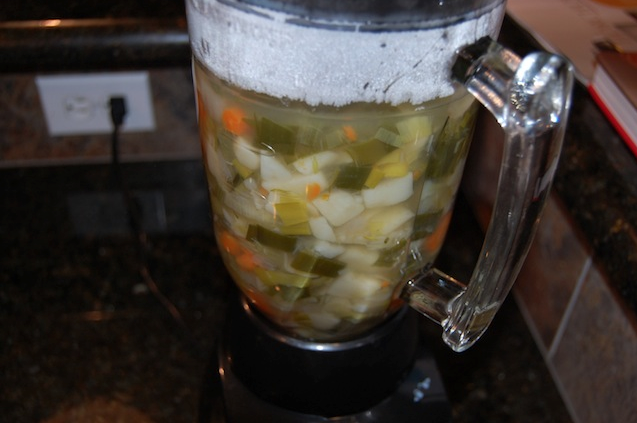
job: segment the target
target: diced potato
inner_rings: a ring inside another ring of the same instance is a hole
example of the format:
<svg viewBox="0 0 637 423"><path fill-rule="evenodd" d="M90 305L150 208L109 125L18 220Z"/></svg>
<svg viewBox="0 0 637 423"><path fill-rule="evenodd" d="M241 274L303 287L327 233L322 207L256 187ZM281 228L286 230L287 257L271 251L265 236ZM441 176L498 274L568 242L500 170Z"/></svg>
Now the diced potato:
<svg viewBox="0 0 637 423"><path fill-rule="evenodd" d="M332 226L339 226L349 221L357 216L365 210L362 198L358 195L347 192L343 190L334 189L327 196L320 196L312 202L319 211L327 220Z"/></svg>
<svg viewBox="0 0 637 423"><path fill-rule="evenodd" d="M308 185L316 184L320 186L321 191L325 190L328 186L328 182L325 176L322 172L307 175L297 174L284 178L280 178L266 180L264 179L262 184L265 189L270 190L278 190L289 191L299 195L306 195L306 190Z"/></svg>
<svg viewBox="0 0 637 423"><path fill-rule="evenodd" d="M407 206L400 205L390 207L381 209L368 221L368 229L371 234L377 234L381 236L386 236L396 231L404 224L414 217L415 215Z"/></svg>
<svg viewBox="0 0 637 423"><path fill-rule="evenodd" d="M332 243L321 240L318 240L312 244L311 249L318 254L324 257L329 258L334 258L343 253L346 248L341 245Z"/></svg>
<svg viewBox="0 0 637 423"><path fill-rule="evenodd" d="M301 173L307 175L318 172L326 167L349 163L353 161L350 155L343 151L335 151L327 150L301 158L292 163L296 170Z"/></svg>
<svg viewBox="0 0 637 423"><path fill-rule="evenodd" d="M306 313L311 322L313 327L320 330L329 330L337 326L341 322L340 318L330 313L326 312L313 312L309 313Z"/></svg>
<svg viewBox="0 0 637 423"><path fill-rule="evenodd" d="M249 169L253 171L259 168L261 159L260 158L261 155L257 152L255 150L245 138L241 137L235 137L233 145L233 151L236 158L239 163Z"/></svg>
<svg viewBox="0 0 637 423"><path fill-rule="evenodd" d="M432 134L432 125L431 118L423 116L417 116L399 121L396 125L401 137L408 142L412 140L425 138Z"/></svg>
<svg viewBox="0 0 637 423"><path fill-rule="evenodd" d="M223 159L219 153L215 150L212 138L209 141L204 143L205 155L207 163L207 168L216 179L220 186L225 190L229 188L227 183L233 179L235 174L232 169L232 167L225 161Z"/></svg>
<svg viewBox="0 0 637 423"><path fill-rule="evenodd" d="M371 298L364 300L352 301L352 310L358 313L363 314L368 316L373 315L383 314L387 309L391 300L392 289L381 289Z"/></svg>
<svg viewBox="0 0 637 423"><path fill-rule="evenodd" d="M459 171L446 178L435 180L426 180L423 185L422 191L419 202L418 214L435 212L444 210L452 205L458 185L460 181L461 171Z"/></svg>
<svg viewBox="0 0 637 423"><path fill-rule="evenodd" d="M336 278L327 291L327 294L339 297L353 299L362 299L367 298L373 295L382 288L383 281L371 275L360 273L358 272L346 271L340 277Z"/></svg>
<svg viewBox="0 0 637 423"><path fill-rule="evenodd" d="M309 221L310 228L314 237L320 240L332 242L336 242L336 236L332 228L325 217L321 216L316 218L311 218Z"/></svg>
<svg viewBox="0 0 637 423"><path fill-rule="evenodd" d="M412 226L410 220L414 218L414 214L408 207L401 205L386 208L368 209L355 218L343 225L335 229L335 233L337 242L352 244L364 245L368 248L373 250L384 249L395 243L410 237Z"/></svg>
<svg viewBox="0 0 637 423"><path fill-rule="evenodd" d="M265 200L254 196L250 197L237 191L225 194L223 206L231 210L238 215L248 220L259 223L264 226L272 226L274 221L272 214L265 209ZM256 205L259 200L262 204Z"/></svg>
<svg viewBox="0 0 637 423"><path fill-rule="evenodd" d="M264 154L260 155L260 168L261 176L264 182L269 181L284 180L292 178L292 173L282 161L276 157Z"/></svg>
<svg viewBox="0 0 637 423"><path fill-rule="evenodd" d="M362 195L365 207L370 208L388 206L394 205L404 201L411 197L413 193L413 177L411 171L403 177L383 180L376 187L362 190Z"/></svg>
<svg viewBox="0 0 637 423"><path fill-rule="evenodd" d="M376 263L379 257L379 252L376 250L370 250L361 246L351 246L346 248L344 252L338 258L353 269L367 270Z"/></svg>

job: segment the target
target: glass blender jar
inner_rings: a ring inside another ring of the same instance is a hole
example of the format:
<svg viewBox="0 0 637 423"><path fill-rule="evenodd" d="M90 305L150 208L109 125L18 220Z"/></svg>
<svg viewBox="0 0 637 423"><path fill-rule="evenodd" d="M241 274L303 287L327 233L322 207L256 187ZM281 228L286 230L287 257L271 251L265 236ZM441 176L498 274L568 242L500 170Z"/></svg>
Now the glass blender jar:
<svg viewBox="0 0 637 423"><path fill-rule="evenodd" d="M510 289L528 249L557 165L570 97L572 74L569 64L557 56L537 53L522 59L494 43L505 11L504 0L401 1L319 0L188 0L187 7L202 147L217 240L225 264L241 292L242 310L236 321L250 321L229 331L226 367L264 401L304 415L306 419L360 414L393 393L415 361L417 336L406 310L407 304L442 325L445 342L457 352L470 347L486 329ZM432 268L445 236L478 111L478 101L493 113L507 134L497 200L481 256L467 285ZM350 395L362 383L369 395ZM294 359L303 365L290 371Z"/></svg>

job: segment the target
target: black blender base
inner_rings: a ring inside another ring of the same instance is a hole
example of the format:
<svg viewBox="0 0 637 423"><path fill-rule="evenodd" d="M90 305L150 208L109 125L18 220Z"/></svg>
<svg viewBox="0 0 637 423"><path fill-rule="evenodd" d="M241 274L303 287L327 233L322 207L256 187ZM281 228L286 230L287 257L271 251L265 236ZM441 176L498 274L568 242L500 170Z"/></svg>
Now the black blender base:
<svg viewBox="0 0 637 423"><path fill-rule="evenodd" d="M264 401L246 388L233 372L226 354L221 353L218 357L227 422L232 423L317 423L321 422L374 423L398 422L405 423L447 423L451 421L451 409L433 357L424 349L416 360L412 369L396 391L383 401L365 411L350 415L327 417L301 413L285 409Z"/></svg>
<svg viewBox="0 0 637 423"><path fill-rule="evenodd" d="M358 422L445 423L451 420L450 406L432 354L427 348L420 330L419 317L406 307L368 334L354 340L335 343L315 343L285 336L242 300L230 308L226 329L222 337L217 359L221 391L228 423L271 423Z"/></svg>

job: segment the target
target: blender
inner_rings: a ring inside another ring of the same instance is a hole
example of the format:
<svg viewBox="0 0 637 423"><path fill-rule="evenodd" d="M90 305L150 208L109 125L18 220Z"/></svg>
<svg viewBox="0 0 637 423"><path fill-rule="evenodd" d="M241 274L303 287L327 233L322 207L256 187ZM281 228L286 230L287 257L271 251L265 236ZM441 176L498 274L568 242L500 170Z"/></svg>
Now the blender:
<svg viewBox="0 0 637 423"><path fill-rule="evenodd" d="M504 0L398 1L367 0L187 0L187 9L202 150L208 183L216 239L224 262L240 293L223 336L218 365L229 422L313 422L448 421L450 414L440 379L419 334L416 310L441 325L443 340L457 353L466 350L484 333L508 293L526 255L552 183L561 148L573 81L571 65L559 56L536 52L522 59L495 42L505 11ZM496 203L478 262L467 284L432 267L446 234L480 103L494 115L506 134Z"/></svg>

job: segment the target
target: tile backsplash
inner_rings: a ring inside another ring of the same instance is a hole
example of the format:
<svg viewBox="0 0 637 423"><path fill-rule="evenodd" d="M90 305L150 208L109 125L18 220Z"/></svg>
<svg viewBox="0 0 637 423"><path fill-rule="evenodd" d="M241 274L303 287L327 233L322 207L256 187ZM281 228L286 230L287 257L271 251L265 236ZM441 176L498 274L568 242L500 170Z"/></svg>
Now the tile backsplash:
<svg viewBox="0 0 637 423"><path fill-rule="evenodd" d="M78 163L84 164L108 162L110 158L110 138L109 134L101 135L73 136L53 137L49 136L41 106L34 74L6 74L0 76L0 167L36 166ZM164 68L148 70L153 100L156 128L153 132L125 133L121 134L120 152L123 161L135 161L191 159L200 157L194 97L191 73L188 68Z"/></svg>

